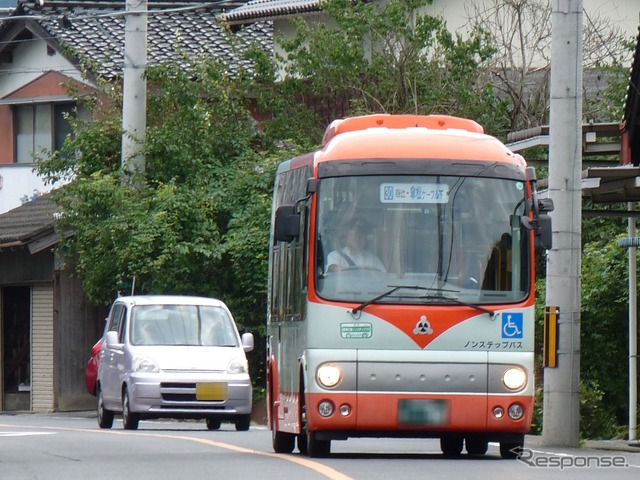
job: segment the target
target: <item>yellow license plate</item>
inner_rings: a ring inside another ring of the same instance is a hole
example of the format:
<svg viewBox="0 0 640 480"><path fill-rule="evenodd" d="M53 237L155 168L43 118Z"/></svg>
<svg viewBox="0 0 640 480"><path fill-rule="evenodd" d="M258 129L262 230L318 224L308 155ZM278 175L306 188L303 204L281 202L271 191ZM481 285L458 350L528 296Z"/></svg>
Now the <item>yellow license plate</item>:
<svg viewBox="0 0 640 480"><path fill-rule="evenodd" d="M196 383L196 400L222 401L227 400L228 396L228 387L227 383L223 382L203 382L199 383Z"/></svg>

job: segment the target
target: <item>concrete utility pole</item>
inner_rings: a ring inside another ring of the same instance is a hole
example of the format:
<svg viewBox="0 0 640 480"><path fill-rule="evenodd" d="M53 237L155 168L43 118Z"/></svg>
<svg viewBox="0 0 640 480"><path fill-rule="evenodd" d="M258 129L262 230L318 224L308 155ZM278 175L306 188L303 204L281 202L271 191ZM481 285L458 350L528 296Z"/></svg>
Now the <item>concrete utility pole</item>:
<svg viewBox="0 0 640 480"><path fill-rule="evenodd" d="M578 446L579 434L580 329L581 289L581 236L582 104L582 26L583 0L552 0L552 37L550 94L549 196L554 200L555 210L553 214L553 249L547 253L547 271L546 300L547 306L557 306L559 311L557 368L546 368L544 374L544 404L542 441L549 446Z"/></svg>
<svg viewBox="0 0 640 480"><path fill-rule="evenodd" d="M147 0L126 0L125 43L123 78L123 100L122 123L123 131L121 164L128 177L125 181L134 185L140 184L134 177L138 174L143 174L145 170L145 159L141 149L145 139L146 123L146 80L144 76L147 62Z"/></svg>
<svg viewBox="0 0 640 480"><path fill-rule="evenodd" d="M637 431L637 415L638 411L637 404L638 400L637 391L637 314L637 275L636 246L628 248L629 288L629 363L628 367L629 375L629 438L630 444L638 444ZM632 239L636 236L636 218L630 216L628 220L628 226L629 238ZM628 211L634 211L634 203L628 202Z"/></svg>

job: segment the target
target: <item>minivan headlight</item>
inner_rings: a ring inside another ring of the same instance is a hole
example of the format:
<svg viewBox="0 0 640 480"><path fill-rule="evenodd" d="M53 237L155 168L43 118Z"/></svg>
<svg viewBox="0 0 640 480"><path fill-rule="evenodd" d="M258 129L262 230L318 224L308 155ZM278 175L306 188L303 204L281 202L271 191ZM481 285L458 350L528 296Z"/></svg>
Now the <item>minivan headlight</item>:
<svg viewBox="0 0 640 480"><path fill-rule="evenodd" d="M234 374L248 373L248 363L245 357L236 357L230 361L227 367L227 373Z"/></svg>
<svg viewBox="0 0 640 480"><path fill-rule="evenodd" d="M133 371L142 372L152 373L156 373L159 371L159 367L156 361L149 357L143 356L139 356L134 358L133 363Z"/></svg>

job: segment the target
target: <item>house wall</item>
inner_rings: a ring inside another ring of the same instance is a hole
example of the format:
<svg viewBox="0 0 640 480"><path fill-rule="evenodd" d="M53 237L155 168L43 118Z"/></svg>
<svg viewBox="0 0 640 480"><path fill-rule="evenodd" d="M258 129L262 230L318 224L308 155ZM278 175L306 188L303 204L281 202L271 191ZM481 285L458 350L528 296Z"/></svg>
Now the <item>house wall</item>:
<svg viewBox="0 0 640 480"><path fill-rule="evenodd" d="M8 249L0 250L0 286L27 284L38 282L53 282L53 253L46 251L31 255L27 249L23 248Z"/></svg>
<svg viewBox="0 0 640 480"><path fill-rule="evenodd" d="M23 204L23 197L30 197L35 194L40 194L47 193L61 183L52 184L47 184L33 172L33 164L18 164L4 165L0 164L0 215ZM0 146L2 144L0 139Z"/></svg>
<svg viewBox="0 0 640 480"><path fill-rule="evenodd" d="M30 82L22 85L16 90L10 94L0 98L6 101L10 100L19 102L20 99L36 99L40 97L68 96L68 92L66 86L72 79L58 72L51 71L42 74L38 78L30 80ZM2 141L0 151L0 164L13 164L14 160L15 140L12 110L12 105L8 104L0 104L0 120L4 123L0 124L2 133Z"/></svg>
<svg viewBox="0 0 640 480"><path fill-rule="evenodd" d="M31 408L33 412L65 411L94 408L96 399L87 392L85 380L85 367L90 357L93 345L101 337L108 307L92 305L84 293L79 279L72 272L73 266L67 262L64 270L54 270L54 254L50 251L44 251L31 255L26 247L0 250L0 286L27 285L31 287ZM0 349L2 341L0 330Z"/></svg>
<svg viewBox="0 0 640 480"><path fill-rule="evenodd" d="M85 367L91 355L91 351L93 346L103 333L104 321L108 313L108 307L92 305L84 293L80 282L76 275L72 275L68 270L55 272L54 314L54 334L55 348L54 352L56 403L56 411L69 411L95 408L95 398L88 393L85 380Z"/></svg>
<svg viewBox="0 0 640 480"><path fill-rule="evenodd" d="M31 40L22 42L12 51L12 62L0 63L0 67L3 72L0 84L0 98L3 98L46 73L50 71L60 72L82 83L87 83L82 77L77 68L66 58L47 47L47 43L43 40Z"/></svg>
<svg viewBox="0 0 640 480"><path fill-rule="evenodd" d="M35 194L46 193L64 183L46 184L33 170L34 164L14 164L15 145L14 124L10 104L0 104L0 214L22 205L25 196L29 197ZM43 74L9 94L3 100L33 99L41 97L64 96L68 95L66 85L70 82L75 82L75 79L54 71L50 71Z"/></svg>
<svg viewBox="0 0 640 480"><path fill-rule="evenodd" d="M583 0L583 8L587 15L593 18L598 17L610 19L611 23L619 27L630 38L636 36L638 27L640 8L637 0ZM426 7L425 11L432 15L442 16L446 21L450 31L464 31L469 19L472 5L477 4L489 5L497 0L433 0L432 4ZM584 22L589 21L585 17ZM547 0L550 5L551 0Z"/></svg>
<svg viewBox="0 0 640 480"><path fill-rule="evenodd" d="M84 80L76 67L63 56L49 48L44 40L31 40L22 42L12 53L12 61L0 63L2 74L0 78L0 100L9 100L68 95L64 85L71 81L90 88L90 84ZM35 192L46 193L62 184L47 185L32 171L33 165L14 165L14 124L10 104L0 104L0 214L21 205L24 195L31 195Z"/></svg>

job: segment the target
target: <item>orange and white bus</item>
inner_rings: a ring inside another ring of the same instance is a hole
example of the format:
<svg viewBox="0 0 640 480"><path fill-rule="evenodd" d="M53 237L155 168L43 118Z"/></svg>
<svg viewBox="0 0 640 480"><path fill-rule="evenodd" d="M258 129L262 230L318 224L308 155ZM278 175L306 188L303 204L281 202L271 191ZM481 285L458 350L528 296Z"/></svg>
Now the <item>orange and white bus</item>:
<svg viewBox="0 0 640 480"><path fill-rule="evenodd" d="M515 457L531 425L534 403L534 246L551 247L550 200L535 198L535 170L474 121L449 116L371 115L337 120L327 128L320 150L280 163L275 180L269 264L269 306L267 324L267 387L269 419L274 451L289 454L297 446L300 452L316 458L330 454L331 441L359 437L396 437L439 438L444 455L459 456L464 446L469 454L486 454L489 442L499 442L502 457Z"/></svg>

